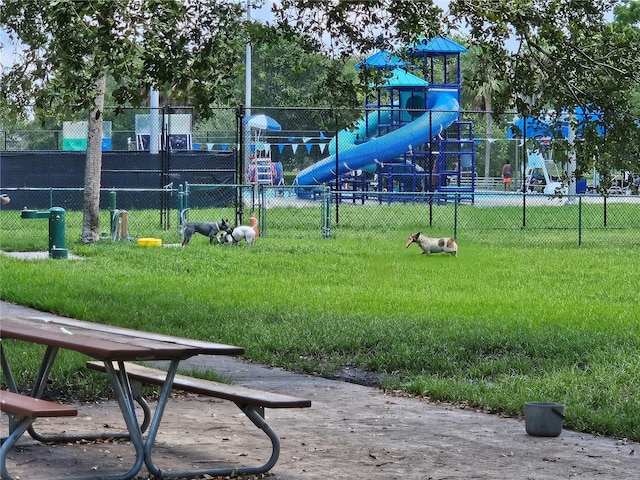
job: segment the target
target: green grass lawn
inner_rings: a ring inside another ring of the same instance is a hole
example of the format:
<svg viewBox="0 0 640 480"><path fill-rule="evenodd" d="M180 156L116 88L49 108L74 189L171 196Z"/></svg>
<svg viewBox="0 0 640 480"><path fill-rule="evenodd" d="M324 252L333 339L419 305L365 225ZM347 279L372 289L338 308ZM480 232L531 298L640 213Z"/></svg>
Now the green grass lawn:
<svg viewBox="0 0 640 480"><path fill-rule="evenodd" d="M93 246L72 245L72 251L85 259L26 261L0 256L0 298L76 318L244 346L247 358L296 371L327 375L346 365L385 375L385 387L513 415L521 415L526 401L555 401L566 405L565 427L640 441L640 333L637 262L640 247L636 244L577 248L574 243L535 242L535 246L517 241L524 233L499 231L478 237L459 237L459 256L421 255L418 247L403 248L412 228L398 228L368 237L362 229L352 236L346 226L332 239L271 237L259 239L254 247L211 246L203 236L195 236L187 248L141 248L132 243L105 241ZM67 362L58 362L52 376L55 386L91 393L99 388L83 366L84 359L71 356ZM36 356L25 346L6 350L25 359L24 376L36 371ZM70 388L67 378L75 378Z"/></svg>

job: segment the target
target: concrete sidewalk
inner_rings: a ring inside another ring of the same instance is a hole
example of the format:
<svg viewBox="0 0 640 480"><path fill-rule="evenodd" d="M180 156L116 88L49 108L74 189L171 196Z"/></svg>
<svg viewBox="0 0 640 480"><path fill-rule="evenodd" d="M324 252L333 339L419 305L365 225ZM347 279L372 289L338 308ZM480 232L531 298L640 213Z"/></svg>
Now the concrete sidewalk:
<svg viewBox="0 0 640 480"><path fill-rule="evenodd" d="M288 372L226 357L195 357L188 362L195 367L212 369L233 379L237 384L309 398L313 402L310 409L266 410L267 420L281 437L281 456L270 478L285 480L304 479L555 479L571 478L598 479L640 479L640 444L568 431L555 438L532 437L526 434L523 420L490 415L445 404L434 404L418 399L384 393L379 389ZM181 464L203 469L208 462L253 465L263 463L269 453L267 440L232 403L189 395L176 395L169 401L154 456L160 468L181 470ZM121 442L105 442L68 445L40 445L26 437L8 459L9 471L21 479L56 478L124 472L133 460L129 446ZM37 421L42 431L121 431L123 427L115 401L78 405L81 414L75 419ZM49 315L0 301L0 317L15 314ZM3 436L8 430L4 414L2 420ZM144 470L138 478L145 479Z"/></svg>

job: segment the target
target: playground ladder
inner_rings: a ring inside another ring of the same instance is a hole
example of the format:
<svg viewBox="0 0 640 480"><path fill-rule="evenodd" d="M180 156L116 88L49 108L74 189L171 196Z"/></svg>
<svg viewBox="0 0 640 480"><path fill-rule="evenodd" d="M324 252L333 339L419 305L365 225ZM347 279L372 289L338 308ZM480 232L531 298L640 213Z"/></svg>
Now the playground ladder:
<svg viewBox="0 0 640 480"><path fill-rule="evenodd" d="M273 176L272 163L270 159L263 159L259 158L255 160L256 174L256 183L260 184L264 184L273 185Z"/></svg>

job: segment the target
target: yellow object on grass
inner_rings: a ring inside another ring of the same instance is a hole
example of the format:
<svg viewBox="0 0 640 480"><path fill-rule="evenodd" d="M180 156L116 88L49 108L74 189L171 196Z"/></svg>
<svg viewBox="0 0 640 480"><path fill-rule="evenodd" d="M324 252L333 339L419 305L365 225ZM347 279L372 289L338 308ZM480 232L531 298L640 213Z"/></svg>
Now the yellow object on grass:
<svg viewBox="0 0 640 480"><path fill-rule="evenodd" d="M137 240L138 247L139 246L162 246L162 240L157 238L141 238Z"/></svg>

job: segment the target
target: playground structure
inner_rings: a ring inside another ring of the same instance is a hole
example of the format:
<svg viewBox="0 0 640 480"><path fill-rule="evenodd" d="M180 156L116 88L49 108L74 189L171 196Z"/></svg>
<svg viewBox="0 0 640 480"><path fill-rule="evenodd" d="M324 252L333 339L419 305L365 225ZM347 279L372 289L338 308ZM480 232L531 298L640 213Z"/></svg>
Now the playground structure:
<svg viewBox="0 0 640 480"><path fill-rule="evenodd" d="M559 181L561 177L556 164L551 160L547 160L542 152L530 148L527 154L524 176L525 180L524 185L525 190L530 193L543 193L547 195L556 195L568 193L567 187Z"/></svg>
<svg viewBox="0 0 640 480"><path fill-rule="evenodd" d="M408 50L412 69L422 75L418 76L406 70L407 64L387 51L380 51L359 64L355 68L366 67L389 71L390 75L385 84L366 99L366 115L352 127L340 131L329 143L329 156L299 172L294 182L299 196L309 195L315 185L331 184L339 190L353 193L374 190L381 192L434 192L445 199L448 193L464 193L471 199L475 186L475 154L472 122L463 121L460 114L461 94L461 54L467 50L453 41L439 37L413 44Z"/></svg>
<svg viewBox="0 0 640 480"><path fill-rule="evenodd" d="M247 179L250 184L257 185L279 185L284 183L284 176L283 167L281 162L273 162L271 155L271 145L265 141L264 135L266 131L281 131L281 126L277 121L267 115L261 114L247 116L244 120L245 125L249 128L251 137L249 160L247 164Z"/></svg>
<svg viewBox="0 0 640 480"><path fill-rule="evenodd" d="M575 179L575 154L569 150L562 174L558 171L558 166L553 159L554 139L566 140L570 145L576 138L581 138L586 124L597 124L600 115L592 111L584 111L581 107L577 107L572 111L566 111L559 114L557 123L550 120L556 117L554 110L537 117L517 118L507 132L511 138L520 138L520 144L525 148L525 159L523 163L524 179L523 189L527 192L534 193L543 193L547 195L578 194L595 192L600 183L600 176L594 168L593 177L593 185L588 186L585 178ZM633 193L633 177L630 172L624 171L619 175L611 172L611 185L608 190L608 194L615 194L624 195ZM604 129L600 125L596 125L596 129L599 135L605 135ZM640 179L636 182L640 187Z"/></svg>
<svg viewBox="0 0 640 480"><path fill-rule="evenodd" d="M551 139L553 135L553 129L546 121L532 117L517 118L507 132L509 137L519 139L524 152L524 158L521 166L524 182L519 191L530 193L542 193L546 195L558 195L570 193L568 187L561 181L562 176L553 160ZM567 139L568 133L568 126L565 124L563 136ZM534 141L534 146L528 145L528 141Z"/></svg>

